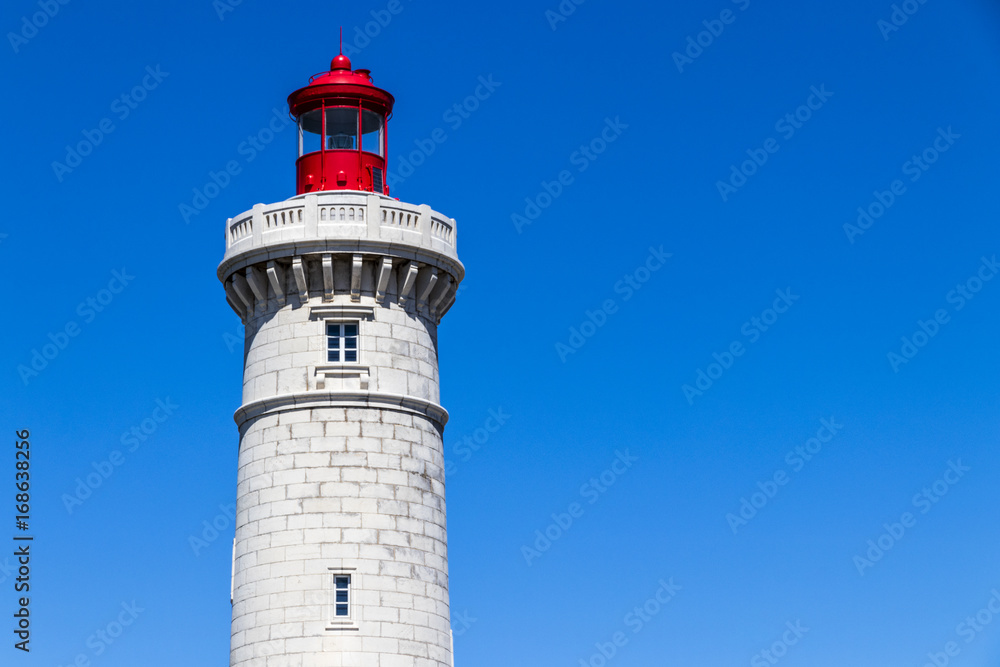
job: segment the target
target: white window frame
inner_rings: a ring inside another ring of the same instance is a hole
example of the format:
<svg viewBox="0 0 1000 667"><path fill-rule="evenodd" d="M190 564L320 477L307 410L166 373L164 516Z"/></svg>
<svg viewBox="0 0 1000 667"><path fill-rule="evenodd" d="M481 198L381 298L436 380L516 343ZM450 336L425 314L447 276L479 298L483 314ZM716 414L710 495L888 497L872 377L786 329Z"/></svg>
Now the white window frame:
<svg viewBox="0 0 1000 667"><path fill-rule="evenodd" d="M352 595L352 578L350 573L339 573L333 575L334 579L334 619L348 621L352 619L351 611L353 606ZM345 614L340 613L341 607L345 607ZM341 601L341 593L343 591L345 599ZM342 587L341 584L346 579L346 585Z"/></svg>
<svg viewBox="0 0 1000 667"><path fill-rule="evenodd" d="M361 324L359 320L349 319L331 319L323 319L325 341L323 365L358 365L362 363L361 354ZM355 359L350 361L346 360L348 349L346 345L349 338L353 338L355 345ZM329 354L331 350L330 341L335 338L338 343L337 351L338 355L338 360L329 360ZM355 327L355 336L349 336L346 329L347 325ZM330 335L330 327L337 327L339 332L335 335Z"/></svg>
<svg viewBox="0 0 1000 667"><path fill-rule="evenodd" d="M358 622L360 617L357 601L357 594L359 577L355 568L341 567L333 568L332 566L329 570L329 586L330 586L328 630L359 630ZM345 576L348 580L347 595L347 616L337 616L337 605L342 603L338 603L337 596L337 580Z"/></svg>
<svg viewBox="0 0 1000 667"><path fill-rule="evenodd" d="M311 390L336 390L343 385L344 381L356 378L358 382L357 389L367 392L370 381L370 369L365 364L365 354L362 349L367 323L374 321L374 307L360 304L323 304L310 307L309 319L318 325L317 335L322 337L321 352L312 352L317 355L316 365L310 365L308 371ZM358 324L358 362L328 362L328 347L327 324Z"/></svg>

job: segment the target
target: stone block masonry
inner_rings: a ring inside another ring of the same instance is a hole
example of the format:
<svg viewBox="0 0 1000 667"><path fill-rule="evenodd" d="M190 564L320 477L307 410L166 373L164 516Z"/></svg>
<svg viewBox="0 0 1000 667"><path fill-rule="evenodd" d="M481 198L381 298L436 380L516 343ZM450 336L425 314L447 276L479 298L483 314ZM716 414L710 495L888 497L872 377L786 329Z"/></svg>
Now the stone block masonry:
<svg viewBox="0 0 1000 667"><path fill-rule="evenodd" d="M449 604L443 432L448 413L440 406L436 326L455 300L464 271L455 251L455 221L424 207L351 191L310 194L254 209L226 222L226 255L218 272L228 300L245 325L243 401L235 416L240 433L232 591L231 666L244 667L273 664L342 667L453 667ZM329 353L351 348L351 356Z"/></svg>
<svg viewBox="0 0 1000 667"><path fill-rule="evenodd" d="M451 667L444 478L441 427L431 419L392 410L364 408L317 408L262 416L243 425L239 459L232 646L234 665L255 664L253 660L271 652L289 656L296 665L395 665ZM332 568L352 568L353 605L351 629L333 630ZM341 656L354 655L357 661L337 661Z"/></svg>

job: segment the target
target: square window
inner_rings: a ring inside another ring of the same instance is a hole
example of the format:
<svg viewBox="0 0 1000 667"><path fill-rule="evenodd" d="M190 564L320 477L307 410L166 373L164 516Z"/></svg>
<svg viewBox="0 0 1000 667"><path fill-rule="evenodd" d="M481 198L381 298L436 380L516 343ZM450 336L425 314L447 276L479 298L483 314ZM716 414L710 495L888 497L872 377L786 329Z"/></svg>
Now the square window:
<svg viewBox="0 0 1000 667"><path fill-rule="evenodd" d="M358 322L346 323L334 323L328 322L326 326L327 342L327 363L358 363L359 338L359 326ZM340 355L343 349L343 356Z"/></svg>

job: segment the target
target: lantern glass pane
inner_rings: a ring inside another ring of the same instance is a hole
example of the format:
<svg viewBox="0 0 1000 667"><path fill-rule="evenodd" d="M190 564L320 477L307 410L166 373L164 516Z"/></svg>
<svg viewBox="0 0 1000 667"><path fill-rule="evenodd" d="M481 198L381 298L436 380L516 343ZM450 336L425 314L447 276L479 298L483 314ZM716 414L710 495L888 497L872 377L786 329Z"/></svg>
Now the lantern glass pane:
<svg viewBox="0 0 1000 667"><path fill-rule="evenodd" d="M367 110L362 110L362 150L384 157L382 154L382 133L384 124L384 120L382 116L375 112Z"/></svg>
<svg viewBox="0 0 1000 667"><path fill-rule="evenodd" d="M357 150L358 118L358 109L346 107L326 108L327 120L326 130L327 136L327 150Z"/></svg>

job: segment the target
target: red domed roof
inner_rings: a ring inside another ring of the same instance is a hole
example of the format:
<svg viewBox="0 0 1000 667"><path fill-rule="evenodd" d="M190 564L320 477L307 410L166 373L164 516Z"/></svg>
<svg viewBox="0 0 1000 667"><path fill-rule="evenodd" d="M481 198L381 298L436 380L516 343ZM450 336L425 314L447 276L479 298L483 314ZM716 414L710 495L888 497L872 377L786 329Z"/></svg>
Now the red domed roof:
<svg viewBox="0 0 1000 667"><path fill-rule="evenodd" d="M293 115L297 116L306 111L319 105L322 100L342 100L346 98L367 102L369 106L377 107L386 116L390 115L394 101L393 96L386 91L374 86L369 70L364 69L352 70L351 59L341 54L331 60L331 69L312 76L308 85L292 93L288 99L289 107Z"/></svg>

